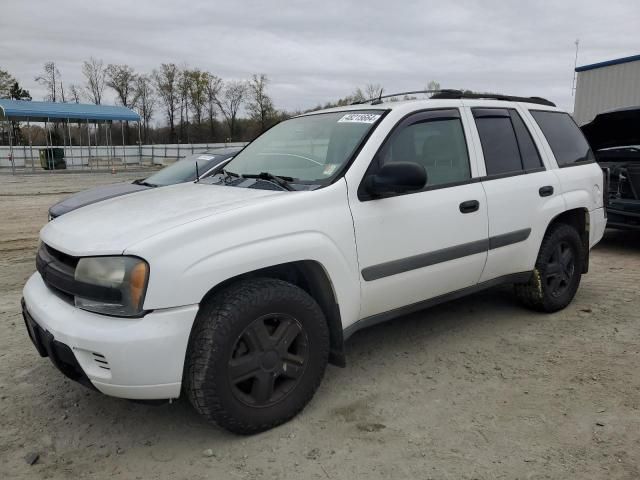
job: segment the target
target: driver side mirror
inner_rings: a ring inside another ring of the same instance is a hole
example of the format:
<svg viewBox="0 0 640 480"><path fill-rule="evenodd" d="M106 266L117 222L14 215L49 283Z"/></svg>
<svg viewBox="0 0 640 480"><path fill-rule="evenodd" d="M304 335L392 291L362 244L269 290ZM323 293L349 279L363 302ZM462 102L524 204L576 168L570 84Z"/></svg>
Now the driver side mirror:
<svg viewBox="0 0 640 480"><path fill-rule="evenodd" d="M365 180L365 187L367 192L374 197L378 197L390 194L398 194L421 190L427 184L427 174L424 166L413 162L391 162L382 166L377 174L369 175Z"/></svg>

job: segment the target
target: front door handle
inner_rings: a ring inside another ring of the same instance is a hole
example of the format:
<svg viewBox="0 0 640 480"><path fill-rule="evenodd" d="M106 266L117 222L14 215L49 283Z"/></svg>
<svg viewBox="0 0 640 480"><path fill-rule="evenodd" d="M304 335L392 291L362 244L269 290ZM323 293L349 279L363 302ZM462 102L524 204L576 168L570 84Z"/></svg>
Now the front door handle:
<svg viewBox="0 0 640 480"><path fill-rule="evenodd" d="M478 210L480 205L479 201L475 200L471 200L463 202L459 205L460 212L464 214L474 212Z"/></svg>
<svg viewBox="0 0 640 480"><path fill-rule="evenodd" d="M554 191L554 190L553 186L544 186L539 189L539 193L540 197L545 197L553 195Z"/></svg>

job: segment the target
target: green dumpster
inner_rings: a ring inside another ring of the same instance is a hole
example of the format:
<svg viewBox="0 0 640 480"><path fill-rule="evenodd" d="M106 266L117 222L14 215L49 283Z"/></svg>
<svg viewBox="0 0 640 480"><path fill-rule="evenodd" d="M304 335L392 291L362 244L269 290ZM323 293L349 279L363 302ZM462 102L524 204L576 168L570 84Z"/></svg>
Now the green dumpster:
<svg viewBox="0 0 640 480"><path fill-rule="evenodd" d="M44 149L40 149L39 152L40 164L42 168L46 170L61 169L66 169L67 165L64 159L64 148L46 148Z"/></svg>

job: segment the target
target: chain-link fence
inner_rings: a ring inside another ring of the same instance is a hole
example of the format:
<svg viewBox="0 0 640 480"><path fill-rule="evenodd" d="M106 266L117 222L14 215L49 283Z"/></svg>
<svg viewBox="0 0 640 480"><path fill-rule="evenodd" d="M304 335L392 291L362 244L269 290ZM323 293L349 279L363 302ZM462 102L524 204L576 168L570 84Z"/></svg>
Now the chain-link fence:
<svg viewBox="0 0 640 480"><path fill-rule="evenodd" d="M244 146L244 143L207 143L203 144L174 144L114 146L57 146L53 147L21 145L12 147L6 146L0 146L0 174L41 173L59 171L108 171L126 169L146 168L156 165L161 166L193 154L208 152L227 147Z"/></svg>

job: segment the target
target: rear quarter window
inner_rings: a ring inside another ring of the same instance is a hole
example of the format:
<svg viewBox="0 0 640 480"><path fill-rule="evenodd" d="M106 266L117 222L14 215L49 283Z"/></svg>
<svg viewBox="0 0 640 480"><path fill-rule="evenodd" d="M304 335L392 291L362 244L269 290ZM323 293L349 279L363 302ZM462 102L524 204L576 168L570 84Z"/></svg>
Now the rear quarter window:
<svg viewBox="0 0 640 480"><path fill-rule="evenodd" d="M587 162L591 162L595 160L594 155L588 143L579 128L569 114L562 112L531 110L530 112L545 136L560 167L570 166Z"/></svg>

